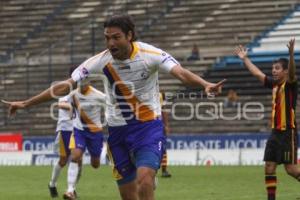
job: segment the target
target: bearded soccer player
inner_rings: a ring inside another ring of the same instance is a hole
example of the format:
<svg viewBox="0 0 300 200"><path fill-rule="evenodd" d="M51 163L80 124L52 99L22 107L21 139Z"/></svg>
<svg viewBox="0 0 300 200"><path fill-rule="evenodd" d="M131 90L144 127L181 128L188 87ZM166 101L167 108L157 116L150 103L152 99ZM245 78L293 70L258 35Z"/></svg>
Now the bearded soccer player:
<svg viewBox="0 0 300 200"><path fill-rule="evenodd" d="M300 182L300 171L297 165L297 146L298 138L295 117L298 91L297 86L296 68L294 58L294 51L295 39L291 39L287 46L289 50L289 59L281 58L275 61L272 66L272 77L267 76L256 66L255 66L247 56L247 50L242 46L236 47L235 52L244 63L248 70L263 83L265 87L272 89L272 132L267 142L264 155L265 167L265 180L268 198L268 200L276 200L276 188L277 182L276 171L277 165L284 164L285 169L288 174Z"/></svg>
<svg viewBox="0 0 300 200"><path fill-rule="evenodd" d="M9 112L11 115L15 114L16 110L26 108L52 99L52 92L57 95L65 95L68 91L69 86L88 78L99 74L103 75L107 103L106 112L106 119L108 123L109 136L108 141L108 151L110 159L113 163L113 174L117 182L121 198L124 200L154 200L154 181L156 173L160 166L163 151L165 144L165 137L163 131L163 125L160 119L161 111L159 99L159 94L158 73L161 72L169 73L181 81L185 84L205 88L206 94L219 93L224 82L224 80L216 84L207 81L195 74L183 68L172 56L158 48L143 42L138 42L135 31L135 26L130 16L126 15L116 15L111 17L104 22L104 33L107 49L95 56L90 58L81 64L73 73L71 78L48 89L36 96L24 101L9 102L5 101L3 102L9 105Z"/></svg>

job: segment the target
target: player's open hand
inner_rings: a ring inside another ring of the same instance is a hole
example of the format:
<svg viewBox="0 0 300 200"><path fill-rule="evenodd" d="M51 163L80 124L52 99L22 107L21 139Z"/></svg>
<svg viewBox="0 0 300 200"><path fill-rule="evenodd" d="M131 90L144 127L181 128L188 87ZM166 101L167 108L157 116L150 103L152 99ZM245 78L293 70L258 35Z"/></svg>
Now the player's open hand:
<svg viewBox="0 0 300 200"><path fill-rule="evenodd" d="M295 37L291 38L288 44L287 45L287 46L289 50L289 54L294 54L295 39Z"/></svg>
<svg viewBox="0 0 300 200"><path fill-rule="evenodd" d="M8 106L8 116L10 117L15 116L17 110L20 109L24 109L26 106L25 101L17 101L13 102L2 100L1 101Z"/></svg>
<svg viewBox="0 0 300 200"><path fill-rule="evenodd" d="M244 60L248 55L248 49L241 45L240 45L236 47L234 51L234 52L240 59Z"/></svg>
<svg viewBox="0 0 300 200"><path fill-rule="evenodd" d="M222 79L224 80L217 82L219 83L210 83L205 87L205 91L207 95L212 96L220 94L222 92L222 88L226 79Z"/></svg>

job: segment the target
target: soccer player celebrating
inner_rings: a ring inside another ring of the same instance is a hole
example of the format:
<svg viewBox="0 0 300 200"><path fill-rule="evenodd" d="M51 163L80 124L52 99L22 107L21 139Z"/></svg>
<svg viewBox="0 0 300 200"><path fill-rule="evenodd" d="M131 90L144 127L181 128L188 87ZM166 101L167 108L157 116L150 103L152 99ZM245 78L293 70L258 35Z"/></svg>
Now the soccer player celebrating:
<svg viewBox="0 0 300 200"><path fill-rule="evenodd" d="M275 200L276 196L276 182L277 184L276 169L278 164L283 164L287 173L291 176L300 181L300 171L297 165L297 141L298 141L295 117L297 100L297 85L296 68L294 58L294 50L295 40L294 38L289 41L287 46L289 50L289 59L281 58L275 61L272 66L272 77L267 76L256 66L255 66L247 56L247 49L240 45L235 50L235 54L242 60L249 71L263 83L265 87L272 89L272 133L269 138L266 145L264 157L265 165L265 180L268 197L268 200Z"/></svg>
<svg viewBox="0 0 300 200"><path fill-rule="evenodd" d="M104 80L105 92L107 96L106 119L108 123L109 136L108 141L108 151L110 159L113 163L113 174L117 181L121 198L124 200L154 200L154 181L156 173L160 166L163 151L165 143L165 137L163 131L163 125L160 119L161 111L159 100L158 71L162 71L171 74L185 84L205 88L206 93L210 94L220 92L224 80L216 84L208 82L195 74L185 69L170 55L162 50L145 43L137 42L134 23L128 15L115 15L108 19L104 23L104 32L107 49L101 53L83 62L73 73L71 78L48 89L36 96L24 101L9 102L3 101L9 105L9 114L14 115L17 109L23 109L52 99L52 92L57 95L65 95L68 91L69 85L75 86L76 83L98 74L104 75Z"/></svg>

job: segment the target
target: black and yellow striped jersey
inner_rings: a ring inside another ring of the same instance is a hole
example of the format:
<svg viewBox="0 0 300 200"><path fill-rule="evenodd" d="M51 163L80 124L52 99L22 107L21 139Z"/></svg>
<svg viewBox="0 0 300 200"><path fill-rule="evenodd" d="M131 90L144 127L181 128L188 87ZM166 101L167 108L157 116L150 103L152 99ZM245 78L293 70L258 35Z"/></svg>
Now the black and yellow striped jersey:
<svg viewBox="0 0 300 200"><path fill-rule="evenodd" d="M271 118L272 122L272 129L278 130L280 131L284 131L288 129L292 129L296 128L296 121L295 116L297 100L297 81L292 82L284 81L283 83L279 84L275 84L271 77L266 76L265 79L265 87L272 89L272 114Z"/></svg>

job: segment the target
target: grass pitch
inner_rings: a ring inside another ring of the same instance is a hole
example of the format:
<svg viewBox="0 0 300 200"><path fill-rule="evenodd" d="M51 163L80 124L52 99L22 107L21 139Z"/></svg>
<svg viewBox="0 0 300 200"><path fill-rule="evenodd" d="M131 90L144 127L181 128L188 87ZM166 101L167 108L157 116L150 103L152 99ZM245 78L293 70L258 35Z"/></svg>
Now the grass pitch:
<svg viewBox="0 0 300 200"><path fill-rule="evenodd" d="M255 200L266 200L266 195L264 181L263 167L197 167L169 167L169 171L173 174L172 178L160 178L160 172L158 173L159 183L156 192L156 200ZM44 200L51 199L49 195L47 185L51 175L52 167L0 167L0 200ZM83 173L80 182L76 188L81 200L115 200L120 199L116 185L111 176L111 168L108 166L101 166L100 169L95 170L88 166L84 166ZM288 176L280 165L277 172L278 178L277 200L296 199L300 197L300 183ZM64 168L58 182L58 188L60 196L58 199L62 199L62 195L66 187L66 174L67 168Z"/></svg>

